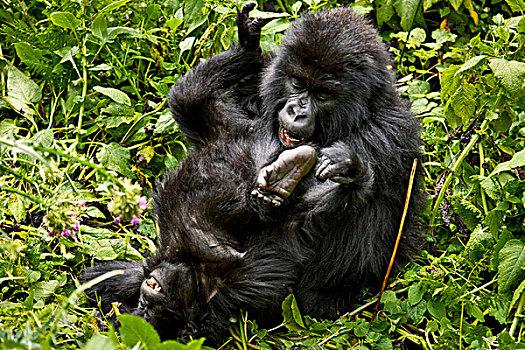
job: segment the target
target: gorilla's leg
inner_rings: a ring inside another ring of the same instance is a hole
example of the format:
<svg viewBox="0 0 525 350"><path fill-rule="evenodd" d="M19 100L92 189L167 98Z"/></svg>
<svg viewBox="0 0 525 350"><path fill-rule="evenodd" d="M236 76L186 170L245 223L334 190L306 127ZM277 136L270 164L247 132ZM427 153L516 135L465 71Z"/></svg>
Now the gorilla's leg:
<svg viewBox="0 0 525 350"><path fill-rule="evenodd" d="M289 197L299 182L311 169L315 163L316 159L316 152L314 148L308 145L304 145L293 149L286 150L281 153L276 161L261 169L258 175L257 182L258 188L252 191L252 195L264 203L276 206L281 205L284 200Z"/></svg>

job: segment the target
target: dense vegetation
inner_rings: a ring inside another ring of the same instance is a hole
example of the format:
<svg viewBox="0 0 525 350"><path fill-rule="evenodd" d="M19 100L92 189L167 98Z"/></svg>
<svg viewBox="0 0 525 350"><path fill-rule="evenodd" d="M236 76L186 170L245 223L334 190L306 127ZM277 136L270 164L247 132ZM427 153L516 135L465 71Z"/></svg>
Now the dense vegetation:
<svg viewBox="0 0 525 350"><path fill-rule="evenodd" d="M148 197L158 175L177 166L186 154L186 147L165 106L169 87L194 64L228 48L232 38L236 38L235 15L241 1L194 0L92 1L2 0L0 14L0 349L71 348L200 349L201 339L184 346L173 341L161 343L153 329L140 318L122 314L120 332L96 320L94 309L87 309L78 276L83 267L102 260L121 259L143 260L154 247L156 229L148 209ZM430 200L422 220L427 242L416 259L392 277L382 298L378 315L370 324L376 296L368 293L357 309L332 322L302 317L292 296L283 303L283 324L272 330L260 330L245 312L232 317L231 336L224 348L267 348L390 349L394 348L455 349L525 349L525 4L523 0L359 0L355 2L339 1L372 19L390 45L401 92L413 101L412 109L420 117L423 129L425 186ZM262 44L266 50L279 42L290 22L304 11L337 6L336 1L259 1L260 15L272 20L263 30Z"/></svg>

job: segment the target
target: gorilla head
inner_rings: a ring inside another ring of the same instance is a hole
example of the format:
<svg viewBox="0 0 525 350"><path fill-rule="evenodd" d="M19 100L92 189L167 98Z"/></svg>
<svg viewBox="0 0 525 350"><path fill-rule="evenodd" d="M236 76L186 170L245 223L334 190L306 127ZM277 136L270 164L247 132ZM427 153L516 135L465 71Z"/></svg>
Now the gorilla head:
<svg viewBox="0 0 525 350"><path fill-rule="evenodd" d="M368 116L372 97L376 99L393 93L393 75L387 67L391 63L384 45L378 37L377 33L362 16L357 15L350 8L341 8L336 10L304 15L298 22L293 24L287 32L282 44L277 48L275 57L263 76L262 88L263 108L267 118L272 120L282 142L285 147L294 147L307 141L311 141L321 146L326 146L351 134L351 129L359 126L362 118Z"/></svg>

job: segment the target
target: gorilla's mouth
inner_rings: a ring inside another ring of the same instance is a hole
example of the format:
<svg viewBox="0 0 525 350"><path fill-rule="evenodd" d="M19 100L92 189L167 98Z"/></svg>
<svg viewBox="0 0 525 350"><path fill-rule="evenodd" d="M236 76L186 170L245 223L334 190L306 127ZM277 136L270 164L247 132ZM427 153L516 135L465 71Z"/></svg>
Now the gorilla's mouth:
<svg viewBox="0 0 525 350"><path fill-rule="evenodd" d="M150 289L151 291L159 294L163 294L163 291L160 285L154 277L151 277L145 281L146 287Z"/></svg>
<svg viewBox="0 0 525 350"><path fill-rule="evenodd" d="M280 132L280 139L284 146L289 147L296 147L302 144L306 141L306 138L301 138L294 135L288 130L283 127L281 127Z"/></svg>

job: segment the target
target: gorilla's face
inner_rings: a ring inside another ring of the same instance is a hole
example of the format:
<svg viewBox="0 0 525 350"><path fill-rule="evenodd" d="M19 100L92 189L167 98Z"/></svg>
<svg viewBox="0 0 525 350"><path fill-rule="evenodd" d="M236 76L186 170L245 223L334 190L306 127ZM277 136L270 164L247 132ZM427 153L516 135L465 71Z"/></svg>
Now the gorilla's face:
<svg viewBox="0 0 525 350"><path fill-rule="evenodd" d="M279 111L278 115L280 127L279 132L280 140L285 147L296 147L310 140L313 136L316 130L316 121L319 111L333 100L335 94L323 84L316 84L305 78L288 76L286 80L287 99L283 108Z"/></svg>
<svg viewBox="0 0 525 350"><path fill-rule="evenodd" d="M174 336L171 332L176 329L181 329L188 316L184 314L195 295L195 284L194 277L189 268L183 264L175 264L163 262L147 274L140 288L140 293L139 304L133 314L141 316L155 327L163 338L170 338ZM169 325L172 330L164 329L164 325Z"/></svg>

